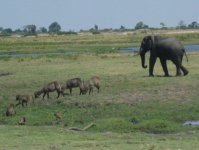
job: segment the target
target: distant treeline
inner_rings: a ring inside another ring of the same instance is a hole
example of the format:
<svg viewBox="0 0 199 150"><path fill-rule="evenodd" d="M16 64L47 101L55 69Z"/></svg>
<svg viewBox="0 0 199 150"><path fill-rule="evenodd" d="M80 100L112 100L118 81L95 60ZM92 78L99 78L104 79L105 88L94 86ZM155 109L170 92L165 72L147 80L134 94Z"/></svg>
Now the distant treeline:
<svg viewBox="0 0 199 150"><path fill-rule="evenodd" d="M33 24L24 26L23 29L18 28L20 29L13 30L10 28L6 28L0 27L0 36L6 36L17 35L28 36L42 34L51 34L64 35L77 34L77 32L72 30L68 31L63 31L61 30L61 26L58 22L54 22L49 25L48 29L45 27L41 27L37 28L36 25ZM125 26L121 25L118 29L108 28L101 29L97 26L99 25L94 25L94 27L90 29L86 30L82 29L79 31L78 32L89 32L93 34L98 34L101 32L118 32L133 31L141 29L165 29L163 30L170 29L199 29L199 23L195 21L194 21L189 24L185 24L184 21L181 20L176 27L168 27L162 22L160 23L160 27L154 28L155 27L150 27L141 21L136 24L134 28L126 28Z"/></svg>

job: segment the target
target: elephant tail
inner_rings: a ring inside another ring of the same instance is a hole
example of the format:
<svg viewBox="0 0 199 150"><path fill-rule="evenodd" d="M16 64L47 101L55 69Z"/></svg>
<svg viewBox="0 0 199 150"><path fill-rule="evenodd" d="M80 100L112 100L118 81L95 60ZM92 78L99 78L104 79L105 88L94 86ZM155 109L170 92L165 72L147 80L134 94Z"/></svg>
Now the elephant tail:
<svg viewBox="0 0 199 150"><path fill-rule="evenodd" d="M185 50L184 49L184 53L186 57L187 61L188 63L188 60L189 62L188 57Z"/></svg>

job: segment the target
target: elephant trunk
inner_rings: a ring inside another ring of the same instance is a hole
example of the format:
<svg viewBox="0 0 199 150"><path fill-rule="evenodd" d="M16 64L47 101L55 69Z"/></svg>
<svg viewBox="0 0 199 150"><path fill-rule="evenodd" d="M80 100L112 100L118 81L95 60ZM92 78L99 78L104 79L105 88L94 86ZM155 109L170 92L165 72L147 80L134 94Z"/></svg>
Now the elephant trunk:
<svg viewBox="0 0 199 150"><path fill-rule="evenodd" d="M142 67L146 69L147 67L147 65L145 65L145 51L144 53L140 47L140 55L141 59Z"/></svg>

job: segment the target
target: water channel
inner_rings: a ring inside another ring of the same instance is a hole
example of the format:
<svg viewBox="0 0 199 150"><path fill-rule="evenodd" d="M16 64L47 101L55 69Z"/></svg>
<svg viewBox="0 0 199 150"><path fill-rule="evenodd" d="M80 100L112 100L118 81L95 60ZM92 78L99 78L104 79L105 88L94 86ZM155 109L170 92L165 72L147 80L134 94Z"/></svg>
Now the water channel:
<svg viewBox="0 0 199 150"><path fill-rule="evenodd" d="M0 53L0 57L3 56L13 56L20 57L27 56L31 56L35 57L38 56L53 55L66 55L75 54L79 54L79 52L74 52L70 51L72 52L55 52L39 53ZM138 51L139 49L139 47L131 47L129 48L124 48L117 51L117 52L122 53L134 53ZM199 45L186 45L184 46L187 52L199 52Z"/></svg>
<svg viewBox="0 0 199 150"><path fill-rule="evenodd" d="M184 47L187 53L188 52L199 52L199 45L185 45ZM139 49L139 47L130 47L132 48L127 48L119 50L119 52L124 53L133 53L138 51Z"/></svg>

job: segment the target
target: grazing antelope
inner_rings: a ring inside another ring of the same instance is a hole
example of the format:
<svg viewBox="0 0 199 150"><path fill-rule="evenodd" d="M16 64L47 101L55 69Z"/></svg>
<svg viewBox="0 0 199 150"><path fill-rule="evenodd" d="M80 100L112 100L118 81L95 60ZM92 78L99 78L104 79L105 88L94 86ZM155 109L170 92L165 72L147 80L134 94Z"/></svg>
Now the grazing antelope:
<svg viewBox="0 0 199 150"><path fill-rule="evenodd" d="M85 82L83 81L80 87L80 96L82 94L86 94L89 90L89 96L92 91L93 94L93 88L96 87L99 94L100 84L100 78L97 76L93 76L93 77Z"/></svg>
<svg viewBox="0 0 199 150"><path fill-rule="evenodd" d="M33 97L30 95L23 95L19 94L17 95L16 96L16 101L17 101L19 102L15 105L17 106L21 104L24 108L24 105L25 103L27 107L27 104L32 102L33 101Z"/></svg>
<svg viewBox="0 0 199 150"><path fill-rule="evenodd" d="M34 93L36 99L37 98L43 93L43 100L46 94L47 96L48 99L49 97L49 92L52 92L57 91L58 96L57 97L58 99L61 93L64 97L64 95L60 85L57 81L52 81L54 82L51 82L42 88L41 90L37 91Z"/></svg>
<svg viewBox="0 0 199 150"><path fill-rule="evenodd" d="M72 93L72 89L75 88L80 87L81 83L81 78L75 78L67 80L65 86L61 88L64 90L65 89L69 89L70 91L70 96Z"/></svg>

